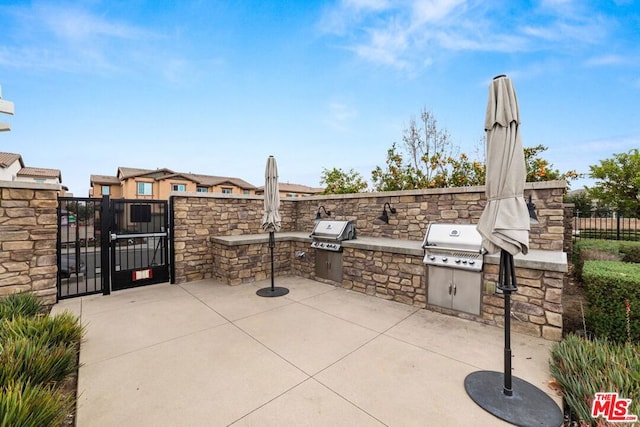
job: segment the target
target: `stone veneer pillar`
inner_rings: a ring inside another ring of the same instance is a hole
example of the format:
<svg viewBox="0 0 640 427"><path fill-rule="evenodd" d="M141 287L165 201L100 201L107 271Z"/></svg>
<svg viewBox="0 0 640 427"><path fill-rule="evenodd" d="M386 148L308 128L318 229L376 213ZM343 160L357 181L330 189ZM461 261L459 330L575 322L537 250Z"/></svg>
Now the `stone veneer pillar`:
<svg viewBox="0 0 640 427"><path fill-rule="evenodd" d="M9 181L0 181L0 297L19 292L31 291L39 297L45 305L53 305L56 301L57 258L56 254L58 193L60 189L60 185Z"/></svg>

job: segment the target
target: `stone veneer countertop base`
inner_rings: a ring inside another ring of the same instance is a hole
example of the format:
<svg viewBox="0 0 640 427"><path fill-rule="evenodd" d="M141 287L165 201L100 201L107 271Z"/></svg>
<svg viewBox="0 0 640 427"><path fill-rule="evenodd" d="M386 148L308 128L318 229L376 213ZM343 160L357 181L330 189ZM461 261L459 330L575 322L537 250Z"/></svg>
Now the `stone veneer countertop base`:
<svg viewBox="0 0 640 427"><path fill-rule="evenodd" d="M364 236L351 240L342 242L342 247L349 248L396 253L418 256L423 256L422 241L415 241L387 238L368 237ZM562 272L568 272L567 256L565 252L557 251L530 250L527 255L519 254L514 256L515 266L528 269ZM260 234L221 236L215 236L210 239L213 242L229 246L268 243L269 233ZM275 241L290 241L311 242L312 240L308 232L275 232ZM490 264L499 264L499 253L484 255L484 262Z"/></svg>

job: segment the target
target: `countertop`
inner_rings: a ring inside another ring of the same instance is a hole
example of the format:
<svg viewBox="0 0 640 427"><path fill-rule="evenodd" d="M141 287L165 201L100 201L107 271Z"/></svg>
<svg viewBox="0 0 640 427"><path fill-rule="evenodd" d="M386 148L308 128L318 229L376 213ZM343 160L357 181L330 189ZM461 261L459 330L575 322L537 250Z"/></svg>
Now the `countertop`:
<svg viewBox="0 0 640 427"><path fill-rule="evenodd" d="M341 242L344 248L350 248L403 254L422 257L424 253L422 246L422 241L417 241L377 237L359 236L355 239ZM559 272L568 272L567 254L561 251L530 250L527 255L518 254L514 256L514 262L516 267ZM232 246L267 243L270 235L266 233L243 235L215 236L211 238L211 242ZM312 242L311 238L307 232L275 232L275 241L287 241ZM499 253L494 254L485 254L484 262L490 264L499 264Z"/></svg>

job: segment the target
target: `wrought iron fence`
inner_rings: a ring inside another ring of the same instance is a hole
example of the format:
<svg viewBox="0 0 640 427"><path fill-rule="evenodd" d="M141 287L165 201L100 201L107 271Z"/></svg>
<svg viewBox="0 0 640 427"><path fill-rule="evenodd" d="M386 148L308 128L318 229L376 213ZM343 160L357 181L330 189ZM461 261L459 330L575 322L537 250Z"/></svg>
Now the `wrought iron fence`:
<svg viewBox="0 0 640 427"><path fill-rule="evenodd" d="M577 209L574 212L573 236L574 240L580 238L615 240L640 241L640 219L626 215L624 211L616 211L609 209L600 208L587 211L581 211Z"/></svg>

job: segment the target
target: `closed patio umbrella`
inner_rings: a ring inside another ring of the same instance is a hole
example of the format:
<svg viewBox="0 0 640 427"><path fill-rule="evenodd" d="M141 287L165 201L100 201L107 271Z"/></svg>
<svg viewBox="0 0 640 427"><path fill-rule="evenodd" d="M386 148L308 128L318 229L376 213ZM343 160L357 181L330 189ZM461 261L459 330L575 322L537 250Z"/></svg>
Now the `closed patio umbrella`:
<svg viewBox="0 0 640 427"><path fill-rule="evenodd" d="M490 87L485 123L485 129L487 137L486 164L486 188L487 204L481 216L477 227L478 231L483 237L483 247L491 254L503 249L513 255L520 252L524 254L528 253L530 221L527 207L523 196L526 177L526 170L523 147L519 130L520 118L516 92L509 78L502 76L494 79Z"/></svg>
<svg viewBox="0 0 640 427"><path fill-rule="evenodd" d="M487 203L476 228L483 238L483 247L490 253L500 252L498 288L504 295L505 304L504 313L505 340L504 351L504 372L480 371L468 375L465 379L465 388L470 397L479 405L497 417L520 426L548 426L559 427L563 421L563 415L557 404L545 393L526 381L511 376L510 320L511 316L510 295L518 290L513 256L521 252L527 254L529 246L530 215L524 196L524 186L526 179L526 168L522 143L519 129L520 117L516 92L510 79L502 75L494 78L490 86L485 123L487 138L486 163L486 189Z"/></svg>
<svg viewBox="0 0 640 427"><path fill-rule="evenodd" d="M279 211L280 205L280 201L278 183L278 175L277 164L274 156L269 156L265 170L264 205L264 211L262 221L262 228L269 233L269 245L271 261L271 287L261 289L257 291L257 295L265 297L272 297L285 295L290 291L286 288L274 286L274 256L273 252L275 247L275 232L280 230L281 226L281 217Z"/></svg>

